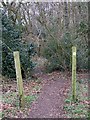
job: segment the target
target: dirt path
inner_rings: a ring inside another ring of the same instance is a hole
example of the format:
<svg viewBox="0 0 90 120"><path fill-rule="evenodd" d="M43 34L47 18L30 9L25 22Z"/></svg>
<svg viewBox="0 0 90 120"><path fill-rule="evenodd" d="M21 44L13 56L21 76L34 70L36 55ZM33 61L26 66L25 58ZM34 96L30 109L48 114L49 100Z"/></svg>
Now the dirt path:
<svg viewBox="0 0 90 120"><path fill-rule="evenodd" d="M39 97L36 102L33 103L31 107L30 118L65 118L65 114L64 116L65 111L63 109L64 104L64 100L66 96L66 94L68 90L70 84L70 80L68 80L61 76L60 73L51 73L53 74L39 76L41 77L38 79L43 79L43 86Z"/></svg>

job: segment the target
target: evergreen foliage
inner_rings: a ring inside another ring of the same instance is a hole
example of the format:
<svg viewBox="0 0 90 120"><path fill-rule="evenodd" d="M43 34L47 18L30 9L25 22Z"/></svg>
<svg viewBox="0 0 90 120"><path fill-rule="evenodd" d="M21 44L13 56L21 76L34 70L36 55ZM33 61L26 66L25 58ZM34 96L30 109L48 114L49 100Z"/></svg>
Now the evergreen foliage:
<svg viewBox="0 0 90 120"><path fill-rule="evenodd" d="M23 78L24 77L28 75L30 75L32 68L33 70L34 64L31 60L31 56L34 55L35 51L34 50L34 46L31 42L30 44L24 43L21 41L22 32L19 28L21 27L17 24L14 25L11 18L5 13L3 14L2 15L2 75L6 76L10 78L15 77L15 67L14 62L13 51L18 51L20 52L20 56L21 66Z"/></svg>
<svg viewBox="0 0 90 120"><path fill-rule="evenodd" d="M64 33L62 39L58 40L57 39L53 39L53 38L48 40L47 44L44 50L43 56L47 58L49 62L49 63L46 64L47 71L52 72L54 70L71 70L71 55L72 49L71 51L72 46L76 46L77 48L77 70L86 69L88 69L88 46L86 40L87 42L87 38L84 35L88 32L86 27L87 27L85 23L81 22L79 28L77 28L77 33L73 35L72 32L68 32Z"/></svg>

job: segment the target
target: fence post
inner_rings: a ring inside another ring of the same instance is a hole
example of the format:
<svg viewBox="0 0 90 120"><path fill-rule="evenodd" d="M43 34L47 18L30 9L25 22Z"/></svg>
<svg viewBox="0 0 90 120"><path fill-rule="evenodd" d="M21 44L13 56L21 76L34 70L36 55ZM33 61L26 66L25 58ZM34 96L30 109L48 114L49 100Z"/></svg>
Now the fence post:
<svg viewBox="0 0 90 120"><path fill-rule="evenodd" d="M76 99L76 47L74 45L72 48L72 97L75 102Z"/></svg>
<svg viewBox="0 0 90 120"><path fill-rule="evenodd" d="M20 109L22 106L23 108L25 103L24 98L23 87L23 83L22 79L21 70L20 64L19 53L20 52L17 51L13 52L15 64L16 73L17 83L18 90L19 98L19 103Z"/></svg>

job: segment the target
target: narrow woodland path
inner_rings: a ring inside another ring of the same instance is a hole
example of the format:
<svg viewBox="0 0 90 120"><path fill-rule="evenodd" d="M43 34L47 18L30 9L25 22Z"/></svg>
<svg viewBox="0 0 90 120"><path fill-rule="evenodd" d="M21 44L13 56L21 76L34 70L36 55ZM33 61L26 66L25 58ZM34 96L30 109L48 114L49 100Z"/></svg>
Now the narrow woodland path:
<svg viewBox="0 0 90 120"><path fill-rule="evenodd" d="M65 114L64 116L65 111L63 110L64 102L66 95L67 95L68 89L70 86L70 81L69 79L65 79L60 73L55 72L47 75L43 75L39 76L40 77L38 78L43 80L43 86L40 94L38 99L37 100L37 101L32 104L30 114L30 118L65 118Z"/></svg>

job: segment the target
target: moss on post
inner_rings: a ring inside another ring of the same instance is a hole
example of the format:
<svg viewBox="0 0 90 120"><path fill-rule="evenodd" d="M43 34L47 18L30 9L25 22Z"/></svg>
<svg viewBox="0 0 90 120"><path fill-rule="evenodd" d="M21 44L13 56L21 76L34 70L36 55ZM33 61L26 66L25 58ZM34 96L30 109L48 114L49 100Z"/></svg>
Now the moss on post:
<svg viewBox="0 0 90 120"><path fill-rule="evenodd" d="M21 72L20 61L19 57L19 53L20 52L16 51L13 53L14 55L15 66L16 72L17 84L19 96L19 104L20 108L25 106L23 105L25 104L24 101L24 97L23 88L23 84Z"/></svg>
<svg viewBox="0 0 90 120"><path fill-rule="evenodd" d="M76 47L74 45L72 48L72 97L75 102L76 99Z"/></svg>

